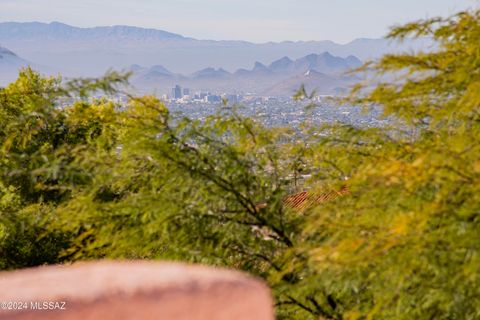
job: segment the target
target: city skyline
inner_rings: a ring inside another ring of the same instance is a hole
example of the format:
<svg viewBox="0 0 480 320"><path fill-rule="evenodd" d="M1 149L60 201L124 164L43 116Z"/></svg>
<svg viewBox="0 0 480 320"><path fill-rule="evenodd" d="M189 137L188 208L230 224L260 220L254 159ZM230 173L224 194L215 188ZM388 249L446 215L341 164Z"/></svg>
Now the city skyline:
<svg viewBox="0 0 480 320"><path fill-rule="evenodd" d="M199 39L226 40L242 40L259 43L273 41L288 41L330 40L340 43L346 43L357 38L378 38L384 36L391 26L415 20L442 15L446 15L478 5L478 0L424 0L420 1L410 0L397 1L371 0L358 1L354 0L341 0L333 3L322 0L266 0L261 2L233 0L205 0L201 2L193 0L168 0L161 3L150 0L105 0L101 1L85 0L72 0L67 2L60 0L24 0L20 3L15 0L0 0L0 21L16 21L23 22L30 21L49 22L56 21L80 27L86 27L112 25L127 25L164 30Z"/></svg>

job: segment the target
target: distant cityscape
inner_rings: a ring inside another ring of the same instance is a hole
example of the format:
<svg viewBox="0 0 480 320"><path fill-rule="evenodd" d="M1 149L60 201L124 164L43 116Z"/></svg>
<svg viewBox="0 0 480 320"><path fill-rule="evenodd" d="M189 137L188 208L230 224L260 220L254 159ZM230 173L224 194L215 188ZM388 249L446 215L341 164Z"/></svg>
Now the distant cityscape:
<svg viewBox="0 0 480 320"><path fill-rule="evenodd" d="M293 98L234 94L225 93L221 94L215 94L200 91L192 93L190 89L177 85L171 89L171 95L165 95L161 97L171 112L179 116L186 116L192 119L204 120L207 116L217 113L224 107L231 107L236 106L239 113L252 118L268 127L275 127L288 126L296 129L300 128L301 124L307 122L318 125L330 123L344 123L361 127L378 127L386 125L389 120L381 118L381 109L373 107L369 110L365 110L360 107L344 105L339 107L330 101L332 96L321 95L315 97L310 101L297 101ZM307 105L313 103L317 106L311 110L307 110Z"/></svg>
<svg viewBox="0 0 480 320"><path fill-rule="evenodd" d="M219 103L223 101L228 101L228 103L236 104L242 102L251 100L253 97L249 95L246 96L238 94L230 94L226 93L218 94L214 94L209 91L197 91L193 92L188 88L183 88L179 85L177 85L171 89L170 95L164 94L161 97L163 101L171 103L183 104L194 103L199 103L214 104Z"/></svg>
<svg viewBox="0 0 480 320"><path fill-rule="evenodd" d="M0 87L17 78L19 68L32 66L43 74L62 74L68 78L76 74L91 76L98 74L111 67L131 72L130 83L136 94L154 94L162 100L174 114L195 119L203 119L225 107L236 106L241 114L251 117L267 126L287 126L298 128L307 121L317 124L341 122L364 127L382 126L388 120L380 118L380 111L374 108L365 112L360 108L351 106L336 106L329 101L329 97L342 95L362 77L345 73L362 65L362 61L373 53L377 55L399 47L387 49L385 40L360 39L349 44L341 45L328 42L282 43L261 45L235 42L225 46L226 42L194 40L158 30L150 32L137 28L125 27L119 28L111 27L87 29L73 27L58 23L0 23ZM319 107L306 111L306 102L295 101L291 96L303 85L310 91L315 90L319 94L311 101ZM120 106L125 106L128 99L126 95L120 94L110 99ZM70 55L74 48L83 48L82 56ZM172 71L157 63L165 63L176 70ZM70 67L78 68L77 72L70 73ZM112 50L123 54L112 55ZM66 105L72 101L64 101L61 105ZM197 54L198 50L204 50L202 55ZM48 47L43 37L48 37ZM164 54L169 51L172 59ZM249 52L248 56L237 52ZM103 50L107 43L109 50ZM144 66L136 64L140 60Z"/></svg>

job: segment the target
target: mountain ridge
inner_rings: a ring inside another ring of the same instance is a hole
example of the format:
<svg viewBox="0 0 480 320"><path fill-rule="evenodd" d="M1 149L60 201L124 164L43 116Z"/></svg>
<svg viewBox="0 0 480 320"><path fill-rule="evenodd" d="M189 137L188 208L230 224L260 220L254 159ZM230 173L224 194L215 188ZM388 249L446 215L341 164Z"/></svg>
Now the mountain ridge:
<svg viewBox="0 0 480 320"><path fill-rule="evenodd" d="M0 35L4 34L17 35L23 31L28 31L32 30L35 32L29 32L25 35L43 34L48 31L66 35L78 33L92 34L95 31L101 35L131 34L138 33L146 36L159 35L169 38L175 38L179 39L212 42L237 43L241 44L258 45L287 44L304 44L321 43L331 45L337 45L342 46L365 41L370 42L380 40L376 38L357 38L343 44L330 40L289 40L277 41L255 42L244 40L234 40L224 39L218 40L205 38L200 39L186 36L176 33L156 28L141 27L130 25L107 25L87 27L80 27L57 21L47 22L33 21L27 22L5 21L0 23ZM35 27L35 29L29 29L29 27Z"/></svg>
<svg viewBox="0 0 480 320"><path fill-rule="evenodd" d="M362 60L378 57L383 53L409 47L408 41L400 46L389 46L389 41L384 39L358 39L346 44L338 44L330 40L314 41L296 41L270 42L258 44L246 41L217 40L200 40L161 30L127 26L113 26L86 28L80 28L57 22L48 24L39 22L1 22L0 27L0 43L27 59L43 65L53 65L69 76L99 76L110 68L121 69L139 62L145 65L152 65L160 61L166 67L182 73L191 73L206 67L221 67L230 72L243 68L247 68L256 61L264 62L272 61L280 56L287 56L296 59L310 53L328 51L333 55L345 58L352 54Z"/></svg>
<svg viewBox="0 0 480 320"><path fill-rule="evenodd" d="M140 88L149 88L150 90L168 92L169 88L177 84L196 90L212 91L223 90L227 92L242 91L259 94L289 95L294 87L298 88L304 80L309 86L321 89L322 94L329 94L338 88L344 88L355 79L344 75L349 70L360 66L362 62L354 56L347 58L336 57L327 52L317 54L310 54L295 60L285 56L266 65L257 61L251 69L239 69L232 73L220 68L208 67L188 75L184 75L170 71L163 66L158 65L148 68L133 65L128 69L134 72L132 83ZM289 88L285 93L281 94L282 88ZM155 69L159 69L163 72L156 74Z"/></svg>
<svg viewBox="0 0 480 320"><path fill-rule="evenodd" d="M0 23L0 37L10 37L22 35L31 37L41 35L46 35L55 36L61 38L69 37L72 39L89 37L108 36L115 36L130 35L137 36L142 35L147 38L162 39L189 39L178 34L162 30L150 28L146 28L124 25L101 26L93 27L77 27L55 21L50 23L32 22L4 22Z"/></svg>

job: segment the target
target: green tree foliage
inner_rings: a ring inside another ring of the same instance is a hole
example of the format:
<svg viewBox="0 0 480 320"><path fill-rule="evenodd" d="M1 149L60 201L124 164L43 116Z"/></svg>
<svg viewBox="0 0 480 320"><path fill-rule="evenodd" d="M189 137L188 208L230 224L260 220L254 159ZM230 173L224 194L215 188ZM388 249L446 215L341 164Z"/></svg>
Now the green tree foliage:
<svg viewBox="0 0 480 320"><path fill-rule="evenodd" d="M439 46L432 52L386 55L379 61L364 67L391 80L377 82L373 90L361 86L354 91L350 102L366 105L381 105L386 116L392 116L399 121L389 128L368 131L339 128L317 146L315 158L328 158L349 175L350 195L313 210L304 233L313 238L310 244L311 264L318 272L319 281L338 296L344 307L344 318L352 319L480 319L480 241L480 11L460 13L450 18L421 21L393 29L389 37L402 39L411 35L432 37Z"/></svg>
<svg viewBox="0 0 480 320"><path fill-rule="evenodd" d="M96 92L115 93L117 86L125 84L128 76L111 73L101 80L85 79L66 83L59 79L44 78L29 69L22 71L17 81L0 91L0 269L9 269L49 263L108 258L127 259L167 259L209 264L245 270L266 280L275 292L278 319L480 319L479 264L480 160L480 12L471 10L449 18L421 21L392 29L390 39L430 36L437 43L434 51L387 55L359 70L380 77L372 84L358 86L344 103L382 107L392 125L368 129L342 125L316 127L307 121L301 134L285 128L267 129L253 120L240 116L237 108L219 107L217 114L196 121L171 114L158 98L130 96L126 106L91 97ZM312 194L349 187L349 194L301 211L284 204L285 197L295 191L295 183L301 172L310 174L306 184ZM303 87L296 99L312 99Z"/></svg>
<svg viewBox="0 0 480 320"><path fill-rule="evenodd" d="M59 108L59 103L73 95L82 97L86 91L92 92L101 89L111 92L116 84L125 83L126 77L113 73L100 80L88 80L69 82L61 87L61 79L44 78L30 69L25 69L20 74L17 80L5 88L0 89L0 220L0 268L8 269L56 262L60 261L60 252L68 246L69 236L61 230L47 230L46 226L56 218L52 211L58 204L68 200L72 191L79 185L86 185L90 179L89 173L76 166L75 150L88 148L96 139L101 125L103 125L106 112L93 112L102 109L113 111L113 107L108 103L89 104L79 101L66 110ZM85 116L87 108L90 116Z"/></svg>

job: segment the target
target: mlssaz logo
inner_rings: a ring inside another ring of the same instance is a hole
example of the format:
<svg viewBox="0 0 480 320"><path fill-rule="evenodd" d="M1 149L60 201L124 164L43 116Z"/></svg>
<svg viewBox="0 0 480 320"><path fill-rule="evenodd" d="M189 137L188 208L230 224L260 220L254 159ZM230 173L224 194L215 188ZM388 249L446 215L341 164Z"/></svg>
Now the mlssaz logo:
<svg viewBox="0 0 480 320"><path fill-rule="evenodd" d="M55 302L49 301L51 302L45 301L39 301L35 302L30 302L30 309L35 310L66 310L66 302Z"/></svg>

